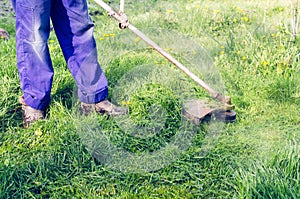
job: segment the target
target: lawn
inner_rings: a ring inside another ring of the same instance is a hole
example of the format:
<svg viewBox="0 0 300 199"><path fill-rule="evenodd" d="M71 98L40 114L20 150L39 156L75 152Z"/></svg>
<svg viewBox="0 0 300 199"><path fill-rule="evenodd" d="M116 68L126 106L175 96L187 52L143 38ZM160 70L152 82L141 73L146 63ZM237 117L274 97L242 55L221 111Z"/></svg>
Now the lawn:
<svg viewBox="0 0 300 199"><path fill-rule="evenodd" d="M119 30L117 22L107 16L106 12L93 1L89 2L91 17L95 24L95 38L97 43L99 61L109 81L109 100L129 108L129 116L114 118L97 115L83 116L79 113L74 80L64 60L54 32L50 33L49 46L55 71L52 93L52 100L45 120L36 123L26 130L22 126L21 106L18 101L21 92L16 64L14 17L9 1L5 0L0 2L0 28L6 29L10 35L8 41L0 38L0 198L273 198L300 198L300 79L299 56L300 38L298 34L299 8L296 1L276 0L246 0L229 1L199 0L125 1L125 11L131 23L144 32L164 49L171 54L217 91L231 97L237 117L236 123L223 123L213 120L196 126L182 116L183 102L190 99L211 99L206 92L175 67L128 30ZM112 6L118 8L118 1L113 1Z"/></svg>

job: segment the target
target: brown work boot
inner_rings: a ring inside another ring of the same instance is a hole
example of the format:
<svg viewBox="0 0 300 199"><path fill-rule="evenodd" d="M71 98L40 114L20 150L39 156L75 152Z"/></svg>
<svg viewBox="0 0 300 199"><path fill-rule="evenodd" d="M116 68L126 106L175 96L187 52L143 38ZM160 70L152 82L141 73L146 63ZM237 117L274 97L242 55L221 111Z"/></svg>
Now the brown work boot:
<svg viewBox="0 0 300 199"><path fill-rule="evenodd" d="M92 112L94 111L97 113L103 114L107 113L108 115L113 117L115 116L124 115L128 113L128 109L127 108L119 107L113 104L109 101L108 100L104 100L95 104L89 104L81 102L81 110L84 115L88 115Z"/></svg>
<svg viewBox="0 0 300 199"><path fill-rule="evenodd" d="M27 128L32 124L37 121L45 118L45 111L35 109L25 104L23 95L19 99L20 103L22 104L23 120L23 124L24 128Z"/></svg>

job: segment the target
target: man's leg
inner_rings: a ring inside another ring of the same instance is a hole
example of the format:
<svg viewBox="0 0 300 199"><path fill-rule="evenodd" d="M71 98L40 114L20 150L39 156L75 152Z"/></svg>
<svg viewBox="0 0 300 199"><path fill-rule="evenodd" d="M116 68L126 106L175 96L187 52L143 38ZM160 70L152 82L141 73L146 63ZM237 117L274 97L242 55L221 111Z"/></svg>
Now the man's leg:
<svg viewBox="0 0 300 199"><path fill-rule="evenodd" d="M112 116L114 116L127 113L127 109L121 108L114 105L107 100L106 100L108 93L108 85L107 80L98 62L96 43L93 35L94 25L88 14L88 9L86 0L54 0L52 7L51 17L54 28L69 68L75 80L78 87L78 95L81 102L81 107L84 114L88 114L93 111L100 113L107 113Z"/></svg>
<svg viewBox="0 0 300 199"><path fill-rule="evenodd" d="M47 42L49 36L50 24L50 0L41 0L37 1L23 0L14 0L12 1L16 15L16 43L17 63L21 87L23 94L23 98L21 98L23 106L24 116L24 123L26 127L25 121L29 124L39 119L43 118L43 113L50 101L50 96L53 74L53 70L49 53Z"/></svg>
<svg viewBox="0 0 300 199"><path fill-rule="evenodd" d="M50 21L49 17L50 7L49 0L32 1L26 0L15 0L14 6L15 4L16 20L16 34L17 56L17 64L20 77L20 81L25 103L35 109L43 110L48 106L50 99L51 85L52 87L53 70L47 43L49 35L50 25Z"/></svg>
<svg viewBox="0 0 300 199"><path fill-rule="evenodd" d="M78 95L81 102L92 104L106 99L108 94L108 85L107 80L98 62L96 45L93 34L94 25L89 16L86 0L54 0L54 3L52 7L51 18L55 31L69 68L75 80L78 87Z"/></svg>

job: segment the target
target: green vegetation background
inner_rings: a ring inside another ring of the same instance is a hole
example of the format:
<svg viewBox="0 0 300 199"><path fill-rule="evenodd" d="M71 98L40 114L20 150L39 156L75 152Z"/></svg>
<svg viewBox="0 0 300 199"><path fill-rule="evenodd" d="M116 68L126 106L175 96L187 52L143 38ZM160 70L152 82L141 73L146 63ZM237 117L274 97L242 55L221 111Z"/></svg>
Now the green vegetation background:
<svg viewBox="0 0 300 199"><path fill-rule="evenodd" d="M157 171L142 174L124 173L110 169L94 160L80 140L72 114L72 101L74 82L63 59L54 32L50 36L49 45L56 74L54 80L50 109L46 121L38 122L29 129L22 129L22 117L18 98L21 94L16 66L14 31L14 16L9 2L5 0L0 2L0 27L8 30L11 36L9 40L0 39L0 198L296 198L300 198L300 149L299 145L300 113L299 37L293 30L299 29L293 9L298 7L290 1L280 0L267 1L255 0L251 1L177 0L126 2L125 10L134 25L142 29L150 27L155 28L169 29L192 39L208 51L221 75L226 87L226 94L231 96L233 102L236 106L237 118L236 123L226 124L214 148L203 157L199 155L205 131L196 135L191 146L182 157L168 166ZM117 27L117 23L108 17L99 6L90 1L90 12L95 23L95 37L100 48L102 42L122 33ZM130 60L118 60L118 70L109 66L104 66L108 79L113 85L121 75L149 57L144 56ZM113 124L106 122L107 129ZM117 6L119 2L114 2L113 6ZM99 55L100 64L103 58Z"/></svg>

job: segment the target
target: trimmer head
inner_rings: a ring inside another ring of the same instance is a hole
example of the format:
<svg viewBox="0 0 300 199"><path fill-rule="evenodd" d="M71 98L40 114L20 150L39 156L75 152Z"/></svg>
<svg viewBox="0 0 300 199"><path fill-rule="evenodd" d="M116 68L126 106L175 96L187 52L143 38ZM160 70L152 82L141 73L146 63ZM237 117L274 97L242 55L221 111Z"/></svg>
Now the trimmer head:
<svg viewBox="0 0 300 199"><path fill-rule="evenodd" d="M232 110L228 109L227 107L223 107L219 105L214 103L210 103L206 100L191 100L185 102L184 105L183 113L188 119L192 120L195 125L200 125L198 124L202 121L206 121L214 119L220 121L227 123L231 123L236 121L236 113Z"/></svg>

